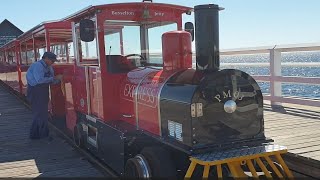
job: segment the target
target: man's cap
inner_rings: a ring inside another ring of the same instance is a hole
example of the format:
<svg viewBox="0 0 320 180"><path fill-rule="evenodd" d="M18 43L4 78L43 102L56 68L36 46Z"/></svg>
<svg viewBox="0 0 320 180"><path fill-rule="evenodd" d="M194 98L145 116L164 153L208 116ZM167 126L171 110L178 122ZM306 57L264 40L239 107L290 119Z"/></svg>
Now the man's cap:
<svg viewBox="0 0 320 180"><path fill-rule="evenodd" d="M52 61L55 62L55 61L60 62L56 59L56 55L54 53L50 52L45 52L42 57L42 59L45 59L46 57Z"/></svg>

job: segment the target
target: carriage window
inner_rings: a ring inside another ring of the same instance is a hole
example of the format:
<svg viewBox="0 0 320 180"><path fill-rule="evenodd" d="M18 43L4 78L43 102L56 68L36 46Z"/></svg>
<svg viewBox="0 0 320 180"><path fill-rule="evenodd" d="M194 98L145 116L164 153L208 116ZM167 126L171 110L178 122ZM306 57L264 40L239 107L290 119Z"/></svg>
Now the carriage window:
<svg viewBox="0 0 320 180"><path fill-rule="evenodd" d="M4 52L0 52L0 62L4 62L5 58L5 56Z"/></svg>
<svg viewBox="0 0 320 180"><path fill-rule="evenodd" d="M68 53L69 57L67 58L69 58L69 62L74 62L75 60L74 51L73 42L70 42L66 45L68 45Z"/></svg>
<svg viewBox="0 0 320 180"><path fill-rule="evenodd" d="M62 43L60 44L52 45L50 49L51 49L52 53L53 52L57 55L57 59L61 62L58 63L64 63L73 62L73 48L71 52L72 44L73 43Z"/></svg>
<svg viewBox="0 0 320 180"><path fill-rule="evenodd" d="M16 62L15 51L11 50L8 52L7 59L7 63L10 64L16 64Z"/></svg>
<svg viewBox="0 0 320 180"><path fill-rule="evenodd" d="M32 44L31 46L29 41L29 43L25 42L22 42L20 46L21 50L20 57L20 64L23 65L30 65L35 61L33 48Z"/></svg>
<svg viewBox="0 0 320 180"><path fill-rule="evenodd" d="M39 48L38 51L37 58L38 60L41 59L45 51L46 51L45 48Z"/></svg>

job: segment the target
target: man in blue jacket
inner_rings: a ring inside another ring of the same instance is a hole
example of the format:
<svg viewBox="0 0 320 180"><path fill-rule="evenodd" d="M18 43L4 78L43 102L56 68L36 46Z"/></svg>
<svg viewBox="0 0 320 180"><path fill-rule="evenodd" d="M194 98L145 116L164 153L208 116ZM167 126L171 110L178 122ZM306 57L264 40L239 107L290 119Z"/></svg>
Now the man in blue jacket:
<svg viewBox="0 0 320 180"><path fill-rule="evenodd" d="M32 108L33 120L30 131L30 139L37 139L44 138L49 136L48 121L48 113L49 91L49 84L59 84L63 76L61 75L54 76L54 72L51 65L57 60L55 54L51 52L45 52L41 60L33 63L29 68L27 72L26 77L28 85L27 92L27 99L31 104Z"/></svg>

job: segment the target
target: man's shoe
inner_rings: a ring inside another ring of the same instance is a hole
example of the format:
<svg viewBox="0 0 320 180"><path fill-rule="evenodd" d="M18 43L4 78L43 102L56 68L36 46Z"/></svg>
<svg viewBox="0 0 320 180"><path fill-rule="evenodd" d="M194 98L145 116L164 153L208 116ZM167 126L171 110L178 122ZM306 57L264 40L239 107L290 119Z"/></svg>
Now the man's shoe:
<svg viewBox="0 0 320 180"><path fill-rule="evenodd" d="M45 137L40 139L43 140L41 141L48 142L49 143L53 141L53 137L49 136Z"/></svg>
<svg viewBox="0 0 320 180"><path fill-rule="evenodd" d="M48 139L49 142L53 141L53 137L49 136Z"/></svg>
<svg viewBox="0 0 320 180"><path fill-rule="evenodd" d="M30 136L28 137L32 140L36 140L40 139L40 137Z"/></svg>

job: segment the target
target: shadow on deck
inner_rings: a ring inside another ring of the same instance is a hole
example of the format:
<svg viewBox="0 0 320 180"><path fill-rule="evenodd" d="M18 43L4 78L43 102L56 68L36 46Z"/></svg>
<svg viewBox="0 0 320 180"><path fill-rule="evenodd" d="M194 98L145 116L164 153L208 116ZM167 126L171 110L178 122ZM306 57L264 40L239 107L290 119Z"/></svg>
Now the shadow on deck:
<svg viewBox="0 0 320 180"><path fill-rule="evenodd" d="M2 87L0 85L0 145L0 177L26 177L30 178L41 177L103 177L103 174L95 168L64 140L52 131L50 132L53 137L53 141L43 140L29 140L29 129L31 125L32 118L31 111L24 106L16 97L9 93Z"/></svg>
<svg viewBox="0 0 320 180"><path fill-rule="evenodd" d="M272 108L269 104L265 104L264 107L265 111L264 115L265 119L265 132L267 137L274 139L276 144L287 146L289 152L285 159L288 161L289 167L299 172L303 172L314 177L320 177L320 111L320 107L314 107L290 104L283 104L283 108Z"/></svg>

